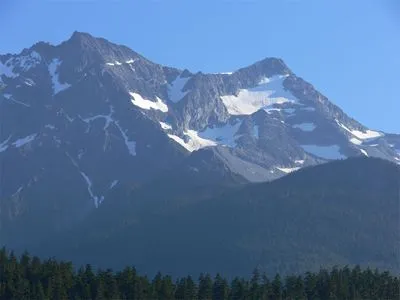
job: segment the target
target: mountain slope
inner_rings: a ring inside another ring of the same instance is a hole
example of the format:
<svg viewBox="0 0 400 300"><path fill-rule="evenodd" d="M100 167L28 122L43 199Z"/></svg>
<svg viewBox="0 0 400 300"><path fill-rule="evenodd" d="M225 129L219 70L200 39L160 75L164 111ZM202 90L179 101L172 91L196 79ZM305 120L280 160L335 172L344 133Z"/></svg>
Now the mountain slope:
<svg viewBox="0 0 400 300"><path fill-rule="evenodd" d="M40 42L16 55L0 55L0 243L22 246L53 232L58 232L77 224L109 198L115 188L134 185L139 186L150 182L168 170L185 167L187 172L198 172L197 180L207 180L208 173L200 170L212 170L215 181L228 179L232 182L259 182L273 180L300 168L325 162L330 160L362 155L378 157L400 163L398 136L371 130L349 117L308 83L293 73L280 58L268 58L229 74L210 74L196 73L156 64L130 49L84 33L75 32L69 40L55 46ZM24 240L16 238L28 228L30 233Z"/></svg>
<svg viewBox="0 0 400 300"><path fill-rule="evenodd" d="M270 273L278 271L284 273L300 272L325 266L354 264L400 271L399 258L399 246L400 238L398 228L400 197L400 167L380 159L364 158L354 158L307 168L270 183L254 184L239 188L233 187L223 190L210 190L192 188L192 193L179 191L177 182L170 190L163 188L156 192L157 185L145 187L130 194L129 201L109 201L75 230L50 242L45 248L50 253L72 260L77 263L90 262L98 266L118 268L128 264L137 266L140 271L153 273L159 270L176 275L186 273L197 274L201 272L222 272L227 275L248 274L255 266Z"/></svg>

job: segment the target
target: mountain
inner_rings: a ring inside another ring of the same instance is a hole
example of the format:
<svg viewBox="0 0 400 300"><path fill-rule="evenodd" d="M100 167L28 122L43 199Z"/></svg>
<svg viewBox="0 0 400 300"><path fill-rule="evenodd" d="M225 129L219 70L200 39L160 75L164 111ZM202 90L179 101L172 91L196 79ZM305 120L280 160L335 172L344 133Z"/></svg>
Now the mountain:
<svg viewBox="0 0 400 300"><path fill-rule="evenodd" d="M115 189L127 189L148 184L166 172L170 174L179 169L186 181L190 178L205 184L215 182L228 186L245 183L270 181L300 168L324 163L330 160L362 155L383 158L396 163L400 162L400 136L369 129L347 115L307 82L291 71L280 58L268 58L229 74L203 74L156 64L128 48L85 33L75 32L70 39L56 46L40 42L18 54L0 55L0 244L22 247L73 227L83 221L95 210L111 199Z"/></svg>
<svg viewBox="0 0 400 300"><path fill-rule="evenodd" d="M220 272L228 276L247 275L256 267L271 274L278 272L282 274L298 273L336 265L356 265L400 272L399 251L400 233L398 229L400 196L400 166L380 159L359 157L305 168L269 183L259 183L222 189L190 186L190 192L179 189L179 182L164 185L153 183L132 191L127 198L117 194L113 201L108 201L78 227L63 235L50 239L49 244L42 244L34 250L43 255L52 255L71 260L78 265L90 262L98 267L122 268L127 265L135 265L141 273L154 274L159 271L177 276L188 273L196 276L202 272Z"/></svg>

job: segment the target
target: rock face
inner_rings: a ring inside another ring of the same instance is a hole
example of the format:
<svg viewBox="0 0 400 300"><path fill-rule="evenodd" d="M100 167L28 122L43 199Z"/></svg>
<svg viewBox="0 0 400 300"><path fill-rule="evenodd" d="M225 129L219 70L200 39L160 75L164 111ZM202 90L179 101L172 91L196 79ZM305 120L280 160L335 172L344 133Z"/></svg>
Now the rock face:
<svg viewBox="0 0 400 300"><path fill-rule="evenodd" d="M21 242L16 235L22 228L37 239L37 232L45 234L50 230L60 230L73 225L105 201L112 190L119 185L134 186L148 182L159 174L184 163L188 170L202 174L203 170L219 168L220 175L225 178L242 178L238 181L258 182L275 179L300 168L332 160L361 155L378 157L400 163L400 136L371 130L349 117L311 85L293 73L280 58L268 58L229 74L202 74L159 65L148 60L130 49L84 33L75 32L69 40L56 46L40 42L16 55L0 55L0 244Z"/></svg>

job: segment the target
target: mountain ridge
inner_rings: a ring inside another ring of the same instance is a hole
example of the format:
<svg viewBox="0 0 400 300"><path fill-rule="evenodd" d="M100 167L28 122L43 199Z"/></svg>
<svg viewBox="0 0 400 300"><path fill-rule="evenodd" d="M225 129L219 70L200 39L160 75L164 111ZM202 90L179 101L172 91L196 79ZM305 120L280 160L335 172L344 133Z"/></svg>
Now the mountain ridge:
<svg viewBox="0 0 400 300"><path fill-rule="evenodd" d="M118 186L142 185L149 182L164 172L180 167L205 177L201 181L212 175L215 181L229 179L233 182L258 182L274 180L300 168L359 155L379 157L400 164L400 136L371 130L348 116L306 81L295 75L280 58L267 58L229 74L213 74L195 73L154 63L129 48L83 33L75 32L69 40L55 46L41 42L15 55L0 55L0 165L2 175L0 179L0 228L19 228L21 233L28 228L32 229L32 238L72 226L84 220L86 215L101 205ZM34 220L48 215L39 226Z"/></svg>

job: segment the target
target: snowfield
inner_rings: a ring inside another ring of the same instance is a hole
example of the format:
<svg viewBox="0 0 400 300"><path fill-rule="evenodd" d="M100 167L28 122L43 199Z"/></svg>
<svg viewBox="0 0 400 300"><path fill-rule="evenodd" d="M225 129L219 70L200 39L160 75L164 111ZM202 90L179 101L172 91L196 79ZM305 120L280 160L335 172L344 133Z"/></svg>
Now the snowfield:
<svg viewBox="0 0 400 300"><path fill-rule="evenodd" d="M232 124L228 123L221 126L208 127L204 130L200 132L193 130L188 130L184 131L184 138L172 134L168 134L169 137L178 143L191 152L198 150L202 148L215 146L219 145L231 147L236 147L236 134L242 123L243 122L238 121Z"/></svg>
<svg viewBox="0 0 400 300"><path fill-rule="evenodd" d="M341 123L337 120L335 120L337 124L348 132L350 133L359 140L371 140L380 137L384 135L383 133L371 130L369 130L369 129L364 132L357 130L352 130L347 127L343 124Z"/></svg>
<svg viewBox="0 0 400 300"><path fill-rule="evenodd" d="M169 137L178 143L186 149L191 152L196 151L202 148L213 146L217 145L218 144L210 140L204 139L200 137L199 136L197 131L192 130L188 130L184 132L184 133L186 141L180 137L176 135L170 134L168 134L168 138Z"/></svg>
<svg viewBox="0 0 400 300"><path fill-rule="evenodd" d="M172 128L172 126L164 122L160 122L162 121L159 122L162 129L167 130L171 130Z"/></svg>
<svg viewBox="0 0 400 300"><path fill-rule="evenodd" d="M231 115L250 115L263 108L276 104L280 104L288 102L295 103L299 101L289 92L285 90L283 86L283 82L287 76L274 76L274 77L262 79L256 87L248 89L240 89L237 95L230 95L222 96L221 99L226 108Z"/></svg>
<svg viewBox="0 0 400 300"><path fill-rule="evenodd" d="M61 83L59 80L59 68L62 63L59 59L53 59L49 65L48 67L49 73L51 77L53 90L53 94L55 95L69 88L71 85L67 83Z"/></svg>
<svg viewBox="0 0 400 300"><path fill-rule="evenodd" d="M296 171L300 169L300 167L287 168L281 167L277 167L275 168L283 172L288 174L289 173Z"/></svg>
<svg viewBox="0 0 400 300"><path fill-rule="evenodd" d="M143 109L150 110L150 109L159 110L165 113L168 112L168 107L160 98L156 97L157 101L158 102L154 102L150 100L144 99L140 94L132 92L130 92L131 98L132 96L131 102L136 106Z"/></svg>
<svg viewBox="0 0 400 300"><path fill-rule="evenodd" d="M356 145L361 145L362 143L362 141L356 138L350 138L350 142Z"/></svg>

